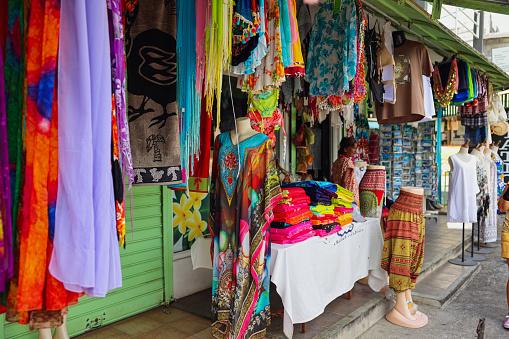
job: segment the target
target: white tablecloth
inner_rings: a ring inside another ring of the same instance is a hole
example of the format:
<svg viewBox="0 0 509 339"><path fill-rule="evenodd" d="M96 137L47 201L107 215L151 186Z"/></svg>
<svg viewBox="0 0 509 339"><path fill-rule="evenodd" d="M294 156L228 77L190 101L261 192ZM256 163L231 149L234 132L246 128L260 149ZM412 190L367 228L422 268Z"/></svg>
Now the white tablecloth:
<svg viewBox="0 0 509 339"><path fill-rule="evenodd" d="M365 223L356 223L343 227L342 231L326 237L314 237L300 243L288 245L272 244L271 275L271 280L276 286L278 294L281 296L284 308L284 334L291 339L293 335L293 324L308 322L323 313L326 306L336 298L352 289L356 281L369 275L368 284L375 291L379 291L387 284L387 276L381 265L383 242L379 219L368 218Z"/></svg>
<svg viewBox="0 0 509 339"><path fill-rule="evenodd" d="M191 258L193 266L193 270L200 268L205 268L212 269L212 263L211 258L210 251L212 240L211 236L205 237L207 236L198 237L191 247Z"/></svg>

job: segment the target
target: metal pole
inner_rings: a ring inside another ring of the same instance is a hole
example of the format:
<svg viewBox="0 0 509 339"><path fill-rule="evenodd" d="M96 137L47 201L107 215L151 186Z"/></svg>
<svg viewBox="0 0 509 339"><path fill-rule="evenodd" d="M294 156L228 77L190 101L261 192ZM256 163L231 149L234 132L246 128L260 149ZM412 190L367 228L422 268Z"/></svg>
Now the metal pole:
<svg viewBox="0 0 509 339"><path fill-rule="evenodd" d="M462 236L462 262L466 261L465 260L464 251L465 253L465 238L464 240L465 234L465 223L463 223Z"/></svg>

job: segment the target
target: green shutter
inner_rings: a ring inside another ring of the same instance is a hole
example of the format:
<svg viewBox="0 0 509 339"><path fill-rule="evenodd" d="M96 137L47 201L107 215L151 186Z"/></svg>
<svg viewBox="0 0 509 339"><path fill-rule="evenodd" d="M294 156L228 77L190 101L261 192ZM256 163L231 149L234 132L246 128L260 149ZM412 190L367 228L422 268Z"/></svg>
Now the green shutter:
<svg viewBox="0 0 509 339"><path fill-rule="evenodd" d="M132 238L129 208L126 212L126 249L120 248L123 280L123 286L111 292L104 298L81 298L78 304L70 307L68 322L68 331L70 336L75 336L83 333L91 328L103 326L122 319L158 306L171 298L172 288L172 274L166 274L169 281L165 281L165 270L171 272L172 259L171 254L171 235L171 216L171 206L163 207L163 201L171 201L171 191L165 187L157 186L147 186L143 187L134 187L134 243ZM30 333L28 326L4 322L4 326L0 331L0 338L37 338L37 332ZM168 224L164 229L167 233L163 233L163 223ZM163 252L163 243L168 244ZM163 255L166 253L170 255L169 259ZM3 322L3 315L0 322Z"/></svg>

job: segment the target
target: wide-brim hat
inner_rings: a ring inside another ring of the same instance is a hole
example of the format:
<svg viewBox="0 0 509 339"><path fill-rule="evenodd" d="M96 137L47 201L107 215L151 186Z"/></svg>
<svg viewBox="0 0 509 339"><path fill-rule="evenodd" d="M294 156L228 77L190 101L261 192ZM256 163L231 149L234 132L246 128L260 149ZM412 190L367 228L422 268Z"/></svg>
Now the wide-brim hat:
<svg viewBox="0 0 509 339"><path fill-rule="evenodd" d="M505 121L502 121L497 123L492 126L492 133L498 135L498 136L502 136L506 135L509 131L509 123Z"/></svg>

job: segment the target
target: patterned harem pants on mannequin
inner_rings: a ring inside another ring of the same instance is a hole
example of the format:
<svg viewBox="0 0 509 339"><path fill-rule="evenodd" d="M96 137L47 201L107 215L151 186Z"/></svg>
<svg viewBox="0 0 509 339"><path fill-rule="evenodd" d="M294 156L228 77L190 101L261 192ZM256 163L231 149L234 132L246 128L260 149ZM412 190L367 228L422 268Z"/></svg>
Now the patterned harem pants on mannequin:
<svg viewBox="0 0 509 339"><path fill-rule="evenodd" d="M389 286L399 292L414 288L416 280L421 270L422 266L424 253L425 221L423 210L423 196L402 191L392 207L389 212L381 265L389 274Z"/></svg>

